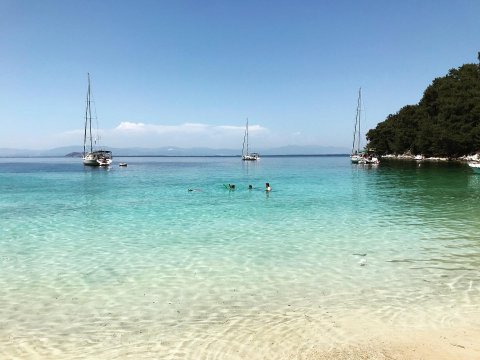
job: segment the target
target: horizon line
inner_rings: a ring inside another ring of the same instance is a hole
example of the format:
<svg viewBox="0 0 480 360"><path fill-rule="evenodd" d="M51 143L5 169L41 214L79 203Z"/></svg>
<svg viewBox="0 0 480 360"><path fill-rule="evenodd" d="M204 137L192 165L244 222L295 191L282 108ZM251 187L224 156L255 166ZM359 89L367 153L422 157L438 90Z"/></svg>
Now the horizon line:
<svg viewBox="0 0 480 360"><path fill-rule="evenodd" d="M189 158L193 157L208 158L218 157L227 158L239 158L243 155L120 155L116 156L120 158L127 157L135 158L148 157L157 157L180 158ZM346 153L339 153L337 154L273 154L263 155L259 158L268 157L342 157L346 157L350 155ZM34 155L28 156L27 154L22 156L0 156L0 158L4 159L13 158L52 158L80 158L75 156L59 155L48 156Z"/></svg>

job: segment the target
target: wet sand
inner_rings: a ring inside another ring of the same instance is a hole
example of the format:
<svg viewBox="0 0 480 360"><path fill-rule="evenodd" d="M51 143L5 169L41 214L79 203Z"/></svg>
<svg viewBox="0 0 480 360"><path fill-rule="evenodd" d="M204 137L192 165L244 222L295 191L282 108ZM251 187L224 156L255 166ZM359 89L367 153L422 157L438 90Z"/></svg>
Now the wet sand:
<svg viewBox="0 0 480 360"><path fill-rule="evenodd" d="M381 337L369 339L357 344L339 345L329 349L325 347L319 346L313 349L306 354L298 356L294 355L288 359L322 360L332 359L347 360L367 359L378 360L469 360L480 359L480 332L471 330L445 330L443 331L414 331L410 333L398 333L392 332Z"/></svg>
<svg viewBox="0 0 480 360"><path fill-rule="evenodd" d="M42 338L17 338L0 351L2 359L141 359L224 359L228 360L253 359L320 360L358 360L362 359L381 360L480 360L480 329L474 329L402 330L388 329L379 335L375 329L364 328L364 332L350 339L333 339L326 333L311 333L308 339L296 336L292 333L290 337L272 333L260 335L252 331L251 336L240 341L217 337L213 339L207 334L202 338L186 338L182 341L172 342L158 337L153 334L138 333L130 336L118 336L118 342L98 342L84 340L69 342L75 335L66 336L63 346L50 347L48 333ZM359 330L362 324L358 324Z"/></svg>

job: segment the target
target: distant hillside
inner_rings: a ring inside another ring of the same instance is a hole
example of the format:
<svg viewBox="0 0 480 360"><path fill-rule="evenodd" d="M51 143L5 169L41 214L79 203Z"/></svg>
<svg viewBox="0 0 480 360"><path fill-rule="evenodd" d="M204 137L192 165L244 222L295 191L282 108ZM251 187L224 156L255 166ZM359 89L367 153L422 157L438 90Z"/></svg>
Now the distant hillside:
<svg viewBox="0 0 480 360"><path fill-rule="evenodd" d="M262 155L318 155L347 154L351 151L347 148L339 147L332 147L310 146L283 146L285 147L280 147L268 149L262 149L258 150L261 156Z"/></svg>
<svg viewBox="0 0 480 360"><path fill-rule="evenodd" d="M156 148L142 148L138 147L132 148L115 148L105 147L106 150L111 150L114 156L239 156L241 152L239 149L224 149L194 148L162 147ZM346 154L350 152L347 148L339 147L304 146L287 146L278 148L262 149L254 149L262 155L315 155ZM80 156L84 148L77 146L70 146L44 150L6 149L0 149L0 153L2 157L12 157L61 156L76 157Z"/></svg>
<svg viewBox="0 0 480 360"><path fill-rule="evenodd" d="M408 152L430 156L454 157L471 154L480 150L480 65L474 64L467 64L455 69L451 69L445 77L437 78L425 90L422 98L418 104L405 106L393 115L389 115L386 120L380 123L367 133L368 147L373 148L380 154L402 154Z"/></svg>
<svg viewBox="0 0 480 360"><path fill-rule="evenodd" d="M83 157L83 153L81 152L73 152L66 154L65 157L73 157L78 158Z"/></svg>

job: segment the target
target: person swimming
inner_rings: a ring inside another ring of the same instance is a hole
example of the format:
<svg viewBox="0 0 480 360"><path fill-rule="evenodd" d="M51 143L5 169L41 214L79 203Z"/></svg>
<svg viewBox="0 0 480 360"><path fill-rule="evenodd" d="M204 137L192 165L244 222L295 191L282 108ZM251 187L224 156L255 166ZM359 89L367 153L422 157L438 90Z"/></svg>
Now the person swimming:
<svg viewBox="0 0 480 360"><path fill-rule="evenodd" d="M265 185L265 190L266 192L270 192L271 191L271 187L269 183L267 182Z"/></svg>

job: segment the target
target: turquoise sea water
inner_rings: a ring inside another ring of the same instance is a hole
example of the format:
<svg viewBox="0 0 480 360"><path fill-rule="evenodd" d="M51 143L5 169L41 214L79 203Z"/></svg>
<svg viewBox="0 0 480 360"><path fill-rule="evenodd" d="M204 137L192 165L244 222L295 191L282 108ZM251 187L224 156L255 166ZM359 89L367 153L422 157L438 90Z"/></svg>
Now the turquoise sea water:
<svg viewBox="0 0 480 360"><path fill-rule="evenodd" d="M376 168L350 164L348 157L266 157L257 162L243 163L239 158L117 158L109 169L83 167L79 159L0 159L0 358L123 358L216 359L275 358L298 355L319 343L354 341L380 328L425 329L457 326L480 327L480 175L473 174L466 164L386 161ZM264 193L265 182L270 182L273 192ZM230 192L223 184L236 184L236 190ZM128 162L128 168L117 167L120 161Z"/></svg>

